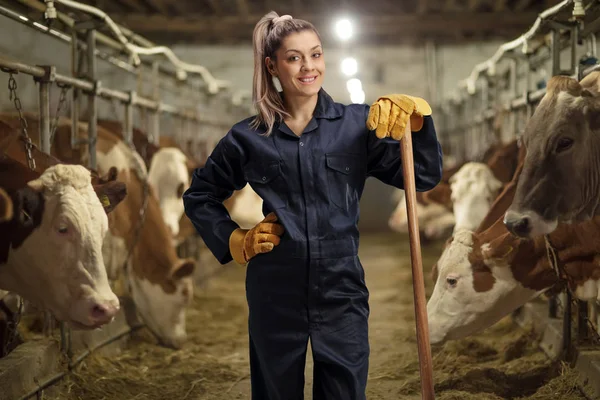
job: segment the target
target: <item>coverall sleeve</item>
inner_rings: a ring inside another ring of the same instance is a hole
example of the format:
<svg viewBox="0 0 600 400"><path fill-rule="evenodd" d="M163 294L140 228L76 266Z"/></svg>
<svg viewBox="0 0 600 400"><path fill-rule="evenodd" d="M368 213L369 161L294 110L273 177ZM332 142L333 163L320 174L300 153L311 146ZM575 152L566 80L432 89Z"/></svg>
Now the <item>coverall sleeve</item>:
<svg viewBox="0 0 600 400"><path fill-rule="evenodd" d="M205 166L194 171L190 188L184 193L183 198L185 212L212 253L221 264L225 264L231 261L232 257L229 248L229 238L232 232L240 226L232 220L223 202L231 196L235 190L241 190L246 184L242 170L240 149L232 143L230 132L217 145L207 160Z"/></svg>
<svg viewBox="0 0 600 400"><path fill-rule="evenodd" d="M421 192L431 190L440 182L442 175L442 150L437 138L432 116L425 116L422 129L417 132L412 132L412 144L414 163L416 190ZM374 131L368 131L368 148L367 173L385 183L400 189L404 189L402 161L400 155L400 142L390 138L378 139ZM369 112L369 106L366 106L365 122Z"/></svg>

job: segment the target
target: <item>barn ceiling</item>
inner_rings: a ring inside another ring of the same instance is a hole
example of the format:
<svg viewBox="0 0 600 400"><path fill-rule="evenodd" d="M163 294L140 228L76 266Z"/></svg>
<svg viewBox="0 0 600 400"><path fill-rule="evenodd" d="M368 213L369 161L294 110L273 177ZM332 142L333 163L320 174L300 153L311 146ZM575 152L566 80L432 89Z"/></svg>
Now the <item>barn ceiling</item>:
<svg viewBox="0 0 600 400"><path fill-rule="evenodd" d="M457 43L466 41L493 39L508 40L516 37L531 27L540 12L558 3L557 0L364 0L185 0L86 0L82 2L99 7L121 24L157 43L164 44L235 44L250 43L254 26L261 16L271 10L313 22L320 31L326 42L338 43L333 34L333 26L336 19L344 15L354 20L356 33L353 44L368 44L389 45L405 43L420 43L430 39L440 43Z"/></svg>

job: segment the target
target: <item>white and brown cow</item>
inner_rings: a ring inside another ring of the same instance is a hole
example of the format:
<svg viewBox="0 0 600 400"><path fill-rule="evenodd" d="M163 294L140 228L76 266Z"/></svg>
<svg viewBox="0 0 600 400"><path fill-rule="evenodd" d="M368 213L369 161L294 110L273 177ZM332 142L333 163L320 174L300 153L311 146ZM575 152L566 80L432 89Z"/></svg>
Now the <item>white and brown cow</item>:
<svg viewBox="0 0 600 400"><path fill-rule="evenodd" d="M452 176L449 181L452 194L451 195L454 218L455 218L454 233L462 229L475 230L488 213L492 204L498 195L503 183L495 177L490 167L483 163L469 162L462 166L459 171Z"/></svg>
<svg viewBox="0 0 600 400"><path fill-rule="evenodd" d="M108 230L107 210L100 201L117 205L125 195L124 186L115 182L116 186L111 184L93 187L91 172L80 165L55 164L57 160L43 160L46 156L34 149L33 153L39 170L50 164L54 164L40 173L9 157L16 147L10 145L0 163L0 184L10 197L13 208L12 218L0 223L0 289L14 292L39 307L51 311L57 319L67 322L76 329L92 329L110 322L119 308L119 300L109 286L102 254L102 241ZM20 134L4 124L0 124L0 136L4 138L12 136L18 138Z"/></svg>
<svg viewBox="0 0 600 400"><path fill-rule="evenodd" d="M172 237L163 219L157 198L151 194L153 189L149 187L149 195L145 198L144 183L148 176L145 164L137 152L133 151L119 136L99 126L97 141L97 165L100 172L105 173L112 167L116 167L118 180L127 185L127 197L109 216L109 231L103 245L103 251L108 272L111 278L123 277L124 282L142 319L163 344L172 347L180 348L186 339L185 312L193 296L192 274L195 266L194 260L178 258L172 242ZM65 162L87 164L87 147L82 145L80 149L72 150L70 144L71 139L70 120L60 117L51 152ZM31 132L37 132L38 121L34 116L26 115ZM81 122L79 135L83 138L87 137L87 124ZM144 209L145 199L147 203L144 213L143 225L140 225L140 210ZM18 126L18 119L6 117L2 119Z"/></svg>
<svg viewBox="0 0 600 400"><path fill-rule="evenodd" d="M505 215L505 223L510 231L522 237L533 237L554 231L560 222L568 223L586 220L600 214L600 72L594 72L579 82L567 76L555 76L548 81L546 93L527 124L523 136L523 143L528 148L522 175L513 203Z"/></svg>
<svg viewBox="0 0 600 400"><path fill-rule="evenodd" d="M446 340L459 339L476 333L490 326L522 305L555 285L559 281L556 271L550 263L544 238L540 236L532 240L516 238L508 231L503 222L503 215L516 192L516 182L511 182L492 207L489 217L497 217L494 224L477 232L459 230L450 240L434 269L435 286L427 306L431 344L440 344ZM563 269L576 296L583 300L600 299L600 242L588 239L600 235L600 217L577 225L562 225L549 236L549 242L556 251L559 267Z"/></svg>
<svg viewBox="0 0 600 400"><path fill-rule="evenodd" d="M159 202L163 218L173 238L179 237L180 222L184 214L182 195L189 186L191 181L191 175L195 166L192 158L185 154L175 141L161 135L160 146L150 142L148 136L138 128L133 128L133 145L144 161L148 171L148 180ZM123 140L124 135L122 130L123 126L119 121L101 120L99 125L116 134Z"/></svg>

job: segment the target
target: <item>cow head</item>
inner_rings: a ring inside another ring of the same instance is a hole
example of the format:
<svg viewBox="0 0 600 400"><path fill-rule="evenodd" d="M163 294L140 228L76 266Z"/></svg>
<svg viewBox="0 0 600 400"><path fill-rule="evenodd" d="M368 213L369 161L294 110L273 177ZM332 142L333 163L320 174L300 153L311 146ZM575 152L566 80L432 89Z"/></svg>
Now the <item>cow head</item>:
<svg viewBox="0 0 600 400"><path fill-rule="evenodd" d="M144 278L128 276L128 279L131 293L139 313L150 330L163 345L176 349L181 348L187 339L185 315L185 310L191 303L193 296L193 286L192 275L196 264L191 260L178 260L173 266L169 274L161 279L160 283L151 281L151 277Z"/></svg>
<svg viewBox="0 0 600 400"><path fill-rule="evenodd" d="M79 165L59 165L48 168L39 178L28 183L31 193L25 193L26 199L19 201L21 208L30 211L26 213L31 220L40 219L36 227L19 246L12 245L6 265L0 268L0 281L4 289L18 293L38 306L49 310L60 320L69 322L74 328L87 329L95 328L111 321L119 308L119 302L109 285L101 250L103 239L108 229L108 223L106 213L91 183L90 171ZM35 207L33 203L43 200L43 206ZM98 187L98 194L103 195L102 189Z"/></svg>
<svg viewBox="0 0 600 400"><path fill-rule="evenodd" d="M450 178L451 196L456 223L454 227L455 232L462 229L470 230L472 231L476 229L487 214L499 191L502 187L502 182L496 179L490 168L486 164L473 162L469 162L462 167L459 171Z"/></svg>
<svg viewBox="0 0 600 400"><path fill-rule="evenodd" d="M184 207L182 197L185 190L189 187L190 177L188 170L187 156L180 150L173 147L162 148L153 155L150 167L148 173L148 180L154 191L159 201L162 215L173 237L177 237L179 230L179 222L181 217L184 213Z"/></svg>
<svg viewBox="0 0 600 400"><path fill-rule="evenodd" d="M548 83L546 94L528 122L523 138L527 153L514 201L505 215L505 224L513 234L523 237L533 237L554 231L559 222L574 222L588 219L600 212L600 98L598 94L598 82L600 72L594 72L580 82L565 76L553 76Z"/></svg>
<svg viewBox="0 0 600 400"><path fill-rule="evenodd" d="M455 233L437 263L434 274L435 286L427 305L430 337L431 344L440 344L446 341L465 337L487 328L535 296L537 292L517 281L510 266L517 251L517 239L507 232L489 243L483 243L472 231L462 230Z"/></svg>

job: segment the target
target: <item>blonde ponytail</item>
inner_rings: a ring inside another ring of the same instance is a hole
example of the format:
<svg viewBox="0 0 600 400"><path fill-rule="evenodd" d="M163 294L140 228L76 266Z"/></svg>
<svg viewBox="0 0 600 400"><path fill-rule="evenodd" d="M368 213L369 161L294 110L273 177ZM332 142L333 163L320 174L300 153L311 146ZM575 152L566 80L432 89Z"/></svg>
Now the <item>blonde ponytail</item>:
<svg viewBox="0 0 600 400"><path fill-rule="evenodd" d="M265 136L270 135L276 122L281 121L289 115L285 110L281 96L277 90L273 79L265 63L267 56L275 60L275 53L279 48L284 38L293 33L308 30L312 30L320 37L315 27L310 23L304 20L294 19L289 16L280 17L276 12L271 11L260 19L256 25L253 32L254 68L252 96L257 115L251 125L254 130L262 125L266 126Z"/></svg>

